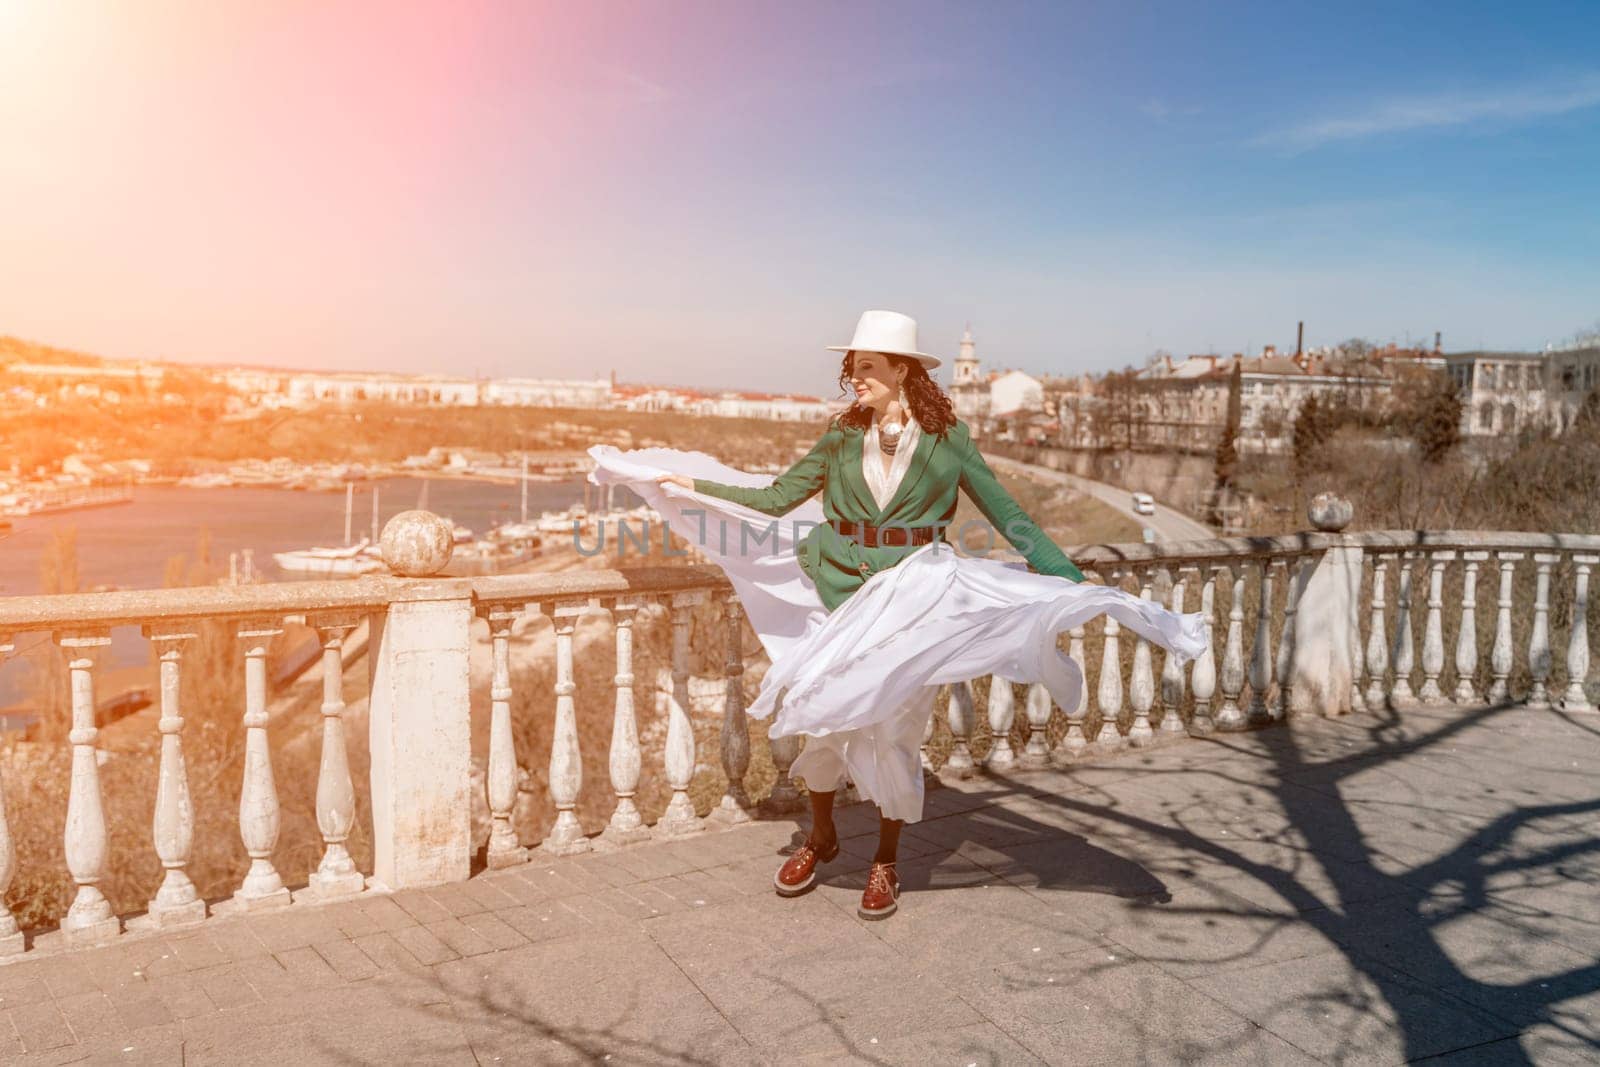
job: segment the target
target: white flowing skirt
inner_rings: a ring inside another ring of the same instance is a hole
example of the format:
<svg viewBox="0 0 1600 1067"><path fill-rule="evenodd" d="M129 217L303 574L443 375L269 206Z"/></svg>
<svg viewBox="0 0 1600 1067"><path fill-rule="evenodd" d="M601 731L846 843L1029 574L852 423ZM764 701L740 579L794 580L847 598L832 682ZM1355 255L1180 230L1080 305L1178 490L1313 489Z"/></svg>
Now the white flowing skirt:
<svg viewBox="0 0 1600 1067"><path fill-rule="evenodd" d="M772 662L748 713L761 719L775 713L769 736L806 735L806 748L790 772L814 790L831 790L847 777L891 819L920 820L923 794L920 746L938 686L991 674L1014 683L1042 682L1060 708L1074 712L1083 698L1083 673L1057 646L1057 635L1103 614L1186 661L1207 649L1203 614L1179 614L1119 589L1030 572L1025 564L961 555L938 541L913 551L897 565L876 573L830 615L801 569L795 547L811 526L826 521L815 496L778 520L735 503L653 480L665 472L756 488L770 484L772 477L734 470L701 453L658 448L624 452L601 444L588 449L598 467L588 477L594 484L623 483L639 494L671 527L725 571ZM653 530L651 544L663 543Z"/></svg>

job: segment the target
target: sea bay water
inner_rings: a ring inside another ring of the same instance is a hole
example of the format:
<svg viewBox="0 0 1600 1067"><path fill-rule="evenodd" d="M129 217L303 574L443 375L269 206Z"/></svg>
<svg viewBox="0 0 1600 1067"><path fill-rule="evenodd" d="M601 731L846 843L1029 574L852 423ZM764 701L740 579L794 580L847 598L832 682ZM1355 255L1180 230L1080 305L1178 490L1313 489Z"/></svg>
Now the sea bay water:
<svg viewBox="0 0 1600 1067"><path fill-rule="evenodd" d="M271 559L275 551L344 544L345 493L262 488L199 489L161 486L135 486L132 503L13 519L14 533L0 540L0 597L35 595L42 591L40 564L55 535L68 528L75 529L80 588L160 589L170 557L182 555L193 561L201 530L209 532L211 560L226 574L229 555L251 549L260 581L305 580L306 576L281 573ZM426 481L426 508L484 535L491 526L520 517L520 486L435 477ZM352 537L371 536L374 486L378 489L379 527L396 513L420 506L425 480L418 478L391 478L355 484ZM584 480L577 476L561 482L528 482L528 517L569 507L584 500ZM135 628L115 630L107 666L118 667L146 663L150 652ZM0 708L21 698L26 664L19 659L0 667ZM620 489L614 502L626 508L640 503L633 493ZM19 652L45 638L32 634L19 642Z"/></svg>

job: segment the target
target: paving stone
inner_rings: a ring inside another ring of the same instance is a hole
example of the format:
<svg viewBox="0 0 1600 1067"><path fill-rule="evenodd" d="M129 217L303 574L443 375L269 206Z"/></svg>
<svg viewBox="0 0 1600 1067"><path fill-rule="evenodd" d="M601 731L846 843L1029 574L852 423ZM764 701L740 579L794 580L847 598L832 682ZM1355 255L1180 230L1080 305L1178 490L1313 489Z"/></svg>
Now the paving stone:
<svg viewBox="0 0 1600 1067"><path fill-rule="evenodd" d="M379 967L353 942L341 938L316 944L312 947L345 982L361 981L370 978L379 972Z"/></svg>
<svg viewBox="0 0 1600 1067"><path fill-rule="evenodd" d="M158 979L154 979L141 985L124 990L109 996L124 1028L130 1031L169 1024L174 1021L174 1015L151 984Z"/></svg>
<svg viewBox="0 0 1600 1067"><path fill-rule="evenodd" d="M74 1043L83 1043L119 1034L123 1031L123 1025L111 998L97 990L92 992L75 994L58 1000L54 1003L70 1028Z"/></svg>
<svg viewBox="0 0 1600 1067"><path fill-rule="evenodd" d="M9 1011L11 1022L20 1038L24 1050L30 1053L70 1045L76 1042L73 1033L65 1017L53 1001L45 1000L13 1007Z"/></svg>
<svg viewBox="0 0 1600 1067"><path fill-rule="evenodd" d="M481 910L493 911L515 906L519 901L499 888L493 880L474 878L460 884L460 888L470 897L478 901L482 906Z"/></svg>
<svg viewBox="0 0 1600 1067"><path fill-rule="evenodd" d="M781 956L750 960L742 966L695 975L697 985L723 1015L758 1049L777 1058L859 1046L875 1037L881 1040L935 1029L979 1024L985 1021L970 1005L941 985L933 975L916 973L888 948L861 941L846 952L824 949L791 951ZM893 997L863 997L862 990L894 989Z"/></svg>
<svg viewBox="0 0 1600 1067"><path fill-rule="evenodd" d="M28 980L42 980L49 995L58 999L76 994L99 991L99 987L78 954L68 953L15 966L19 978L25 975ZM0 1010L24 1002L27 993L20 999L0 986ZM43 998L33 995L35 1000Z"/></svg>
<svg viewBox="0 0 1600 1067"><path fill-rule="evenodd" d="M304 988L317 988L338 984L341 978L314 947L303 947L276 954L277 961L292 980Z"/></svg>
<svg viewBox="0 0 1600 1067"><path fill-rule="evenodd" d="M205 992L218 1009L236 1009L258 1004L261 1000L254 986L241 974L233 964L224 964L218 967L202 969L191 972L190 976Z"/></svg>
<svg viewBox="0 0 1600 1067"><path fill-rule="evenodd" d="M47 1001L51 998L51 987L47 984L50 972L40 969L39 964L55 963L59 960L40 960L37 965L34 961L22 961L0 971L0 1010L16 1008ZM98 982L90 987L98 990ZM85 954L84 960L91 954ZM89 973L85 967L84 974Z"/></svg>
<svg viewBox="0 0 1600 1067"><path fill-rule="evenodd" d="M556 899L547 878L536 881L525 866L518 870L493 872L480 876L493 881L497 888L521 905L528 906L543 904ZM408 906L408 910L425 922L447 917L448 913L424 916L421 912Z"/></svg>
<svg viewBox="0 0 1600 1067"><path fill-rule="evenodd" d="M953 1028L933 1028L913 1034L884 1038L869 1036L852 1044L791 1058L786 1055L780 1061L810 1067L837 1064L911 1064L1004 1065L1008 1067L1028 1067L1047 1063L992 1024L986 1022Z"/></svg>
<svg viewBox="0 0 1600 1067"><path fill-rule="evenodd" d="M380 929L392 932L397 930L416 925L418 920L391 897L384 895L374 895L359 902L359 907Z"/></svg>
<svg viewBox="0 0 1600 1067"><path fill-rule="evenodd" d="M453 956L473 956L494 951L495 944L459 919L447 919L421 928L447 946Z"/></svg>
<svg viewBox="0 0 1600 1067"><path fill-rule="evenodd" d="M512 948L527 944L529 940L524 937L495 913L484 913L463 918L460 922L480 936L491 945L493 950Z"/></svg>
<svg viewBox="0 0 1600 1067"><path fill-rule="evenodd" d="M158 977L151 980L151 988L160 998L174 1019L181 1020L209 1014L217 1008L207 993L204 983L191 974L183 973Z"/></svg>
<svg viewBox="0 0 1600 1067"><path fill-rule="evenodd" d="M458 918L464 915L477 913L488 909L477 894L468 892L465 887L467 883L458 883L432 887L424 890L427 897L448 911L451 916Z"/></svg>
<svg viewBox="0 0 1600 1067"><path fill-rule="evenodd" d="M573 914L583 923L602 930L613 929L617 924L630 922L626 916L608 905L600 893L592 895L580 895L559 899L556 906Z"/></svg>
<svg viewBox="0 0 1600 1067"><path fill-rule="evenodd" d="M1002 885L946 890L902 891L900 909L890 922L869 924L872 932L917 971L948 972L1030 959L1041 954L1067 953L1096 946L1100 938L1020 888Z"/></svg>
<svg viewBox="0 0 1600 1067"><path fill-rule="evenodd" d="M275 954L286 950L305 947L317 941L339 936L343 931L323 906L306 905L247 917L241 921L271 954Z"/></svg>
<svg viewBox="0 0 1600 1067"><path fill-rule="evenodd" d="M616 887L601 895L602 903L619 914L637 920L643 920L684 910L687 904L649 882L645 882L625 887Z"/></svg>
<svg viewBox="0 0 1600 1067"><path fill-rule="evenodd" d="M1189 985L1312 1056L1349 1064L1394 1063L1471 1047L1515 1034L1517 1028L1434 991L1374 961L1358 966L1341 952L1331 951L1315 956L1196 978Z"/></svg>
<svg viewBox="0 0 1600 1067"><path fill-rule="evenodd" d="M348 900L320 906L337 929L339 935L345 938L353 938L382 931L384 927L369 914L360 900ZM334 939L325 935L317 940L321 942Z"/></svg>
<svg viewBox="0 0 1600 1067"><path fill-rule="evenodd" d="M237 962L271 955L270 951L246 924L237 920L227 919L208 926L207 932L213 942L227 960Z"/></svg>
<svg viewBox="0 0 1600 1067"><path fill-rule="evenodd" d="M567 861L562 873L568 873L567 868L574 872L581 872L608 887L628 885L644 880L644 876L634 870L633 865L624 863L616 853L584 855Z"/></svg>
<svg viewBox="0 0 1600 1067"><path fill-rule="evenodd" d="M406 911L414 923L425 923L451 917L452 913L447 908L435 901L422 890L414 889L407 889L396 892L389 898L396 905ZM372 923L373 928L361 932L370 933L382 928Z"/></svg>
<svg viewBox="0 0 1600 1067"><path fill-rule="evenodd" d="M207 929L168 937L168 943L188 971L193 972L227 964L231 959L212 938Z"/></svg>
<svg viewBox="0 0 1600 1067"><path fill-rule="evenodd" d="M263 1001L270 1003L276 1000L292 996L304 990L301 984L274 956L261 956L239 961L233 965L236 972L252 986Z"/></svg>
<svg viewBox="0 0 1600 1067"><path fill-rule="evenodd" d="M356 944L380 969L380 974L369 982L380 986L392 982L403 993L419 988L433 988L432 971L411 948L402 946L395 935L380 933L357 939ZM398 932L425 954L429 951L448 956L449 949L421 927Z"/></svg>
<svg viewBox="0 0 1600 1067"><path fill-rule="evenodd" d="M752 1061L750 1045L661 952L640 934L542 943L440 966L438 974L481 1062L501 1056L505 1062L603 1062L608 1054L614 1062L684 1062L735 1063ZM529 973L560 974L561 984L534 996L523 987L516 976ZM671 1018L671 1027L657 1026L652 1020Z"/></svg>
<svg viewBox="0 0 1600 1067"><path fill-rule="evenodd" d="M428 966L458 958L460 953L442 939L429 927L415 927L388 935L419 963ZM459 926L459 920L444 920L445 923L455 923Z"/></svg>
<svg viewBox="0 0 1600 1067"><path fill-rule="evenodd" d="M576 936L590 929L589 925L572 911L553 901L547 901L541 905L510 908L496 915L530 941L541 941Z"/></svg>

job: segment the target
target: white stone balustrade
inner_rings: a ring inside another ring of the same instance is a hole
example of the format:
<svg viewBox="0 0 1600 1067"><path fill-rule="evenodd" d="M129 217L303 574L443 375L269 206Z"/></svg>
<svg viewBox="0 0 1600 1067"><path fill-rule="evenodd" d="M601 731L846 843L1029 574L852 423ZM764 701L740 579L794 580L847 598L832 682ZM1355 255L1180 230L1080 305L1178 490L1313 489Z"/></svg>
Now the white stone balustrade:
<svg viewBox="0 0 1600 1067"><path fill-rule="evenodd" d="M737 599L714 567L461 579L430 578L424 552L406 565L414 577L0 599L0 633L50 635L68 654L71 769L64 865L77 886L61 934L70 946L117 938L124 928L102 890L110 859L95 699L96 657L113 627L139 626L160 662L159 764L150 841L161 870L129 932L204 924L208 913L191 876L197 802L186 770L183 677L200 622L224 620L238 636L245 657L239 832L250 870L219 910L281 907L291 899L285 877L307 878L294 900L317 902L465 879L471 868L469 661L475 617L488 624L488 865L523 862L531 846L554 855L698 833L758 816L784 816L804 806L789 770L801 744L791 737L765 743L778 778L766 799L753 806L745 781L753 762L744 696L743 618ZM1208 650L1191 664L1163 654L1158 678L1150 645L1106 619L1067 632L1068 655L1081 667L1097 662L1079 707L1056 710L1042 685L1029 685L1023 706L1028 741L1016 752L1009 737L1019 712L1010 682L990 678L985 720L991 741L982 768L970 756L977 720L971 681L949 686L949 745L929 744L929 762L952 774L1006 773L1166 739L1256 725L1307 710L1328 715L1419 700L1430 704L1557 700L1564 711L1591 712L1588 582L1600 551L1598 536L1447 532L1345 533L1328 529L1286 537L1068 549L1085 570L1113 583L1132 575L1143 598L1161 597L1176 611L1196 599L1207 620ZM289 619L314 627L321 647L320 757L315 804L323 854L314 871L278 872L272 859L283 817L268 744L268 649ZM573 658L579 618L603 611L612 625L615 672L602 700L611 717L608 781L584 782ZM518 768L513 699L550 716L549 782L531 797L553 820L542 842L517 839ZM666 737L658 756L645 757L635 707L634 631L647 616L671 626L671 683L657 694ZM690 702L690 627L700 605L713 617L721 697L715 724L720 752L697 762L695 716L708 713ZM554 685L546 693L514 693L513 627L542 614L554 627ZM360 871L346 843L358 831L348 744L368 746L373 856L370 871ZM365 624L370 726L365 739L345 736L349 639ZM1479 577L1488 565L1499 567L1498 596L1487 665L1480 660ZM728 785L704 819L689 794L698 766L720 764ZM0 779L0 892L19 873L5 793L17 782ZM1412 577L1428 577L1419 663L1410 648ZM644 776L666 786L671 798L652 826L635 801ZM0 907L0 960L22 954L26 941L9 911ZM606 797L610 821L587 827L580 817L584 798ZM1230 585L1225 635L1218 650L1218 576ZM1371 563L1371 600L1360 598L1366 564ZM1091 715L1101 723L1092 743L1082 728ZM1398 568L1396 596L1388 596L1388 573ZM1412 668L1421 670L1420 690L1411 695ZM0 663L16 643L0 638ZM1253 614L1247 662L1244 624Z"/></svg>

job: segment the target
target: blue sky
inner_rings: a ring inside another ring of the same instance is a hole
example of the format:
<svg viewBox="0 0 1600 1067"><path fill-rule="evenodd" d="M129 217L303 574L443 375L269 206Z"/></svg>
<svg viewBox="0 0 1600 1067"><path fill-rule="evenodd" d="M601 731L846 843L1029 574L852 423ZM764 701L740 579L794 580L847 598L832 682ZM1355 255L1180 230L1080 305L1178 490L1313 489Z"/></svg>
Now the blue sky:
<svg viewBox="0 0 1600 1067"><path fill-rule="evenodd" d="M1405 342L1443 331L1446 349L1538 346L1600 321L1600 4L871 4L681 3L412 5L378 22L363 5L231 5L218 12L178 1L104 10L92 23L20 0L0 53L0 115L19 149L0 163L0 201L17 212L0 255L0 331L118 356L535 376L591 372L707 386L831 391L831 353L866 307L903 309L923 322L924 349L949 355L968 320L987 364L1066 374L1140 362L1153 350L1230 352L1292 343L1299 318L1312 345L1357 336ZM90 92L72 64L94 61Z"/></svg>

